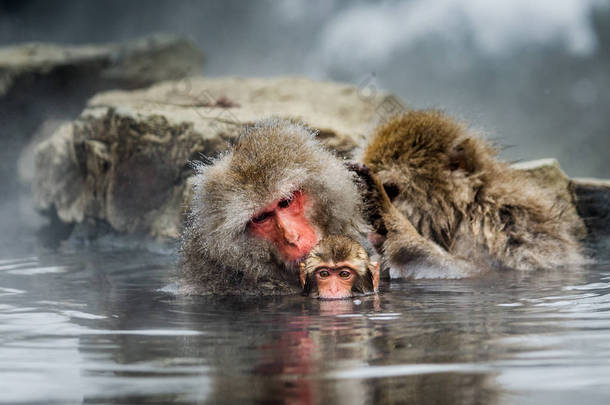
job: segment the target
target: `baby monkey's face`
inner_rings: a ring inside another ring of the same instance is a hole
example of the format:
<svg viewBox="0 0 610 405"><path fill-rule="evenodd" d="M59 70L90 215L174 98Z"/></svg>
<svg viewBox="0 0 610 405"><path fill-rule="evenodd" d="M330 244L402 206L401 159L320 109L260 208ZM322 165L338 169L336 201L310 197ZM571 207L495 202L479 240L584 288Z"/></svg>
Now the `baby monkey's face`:
<svg viewBox="0 0 610 405"><path fill-rule="evenodd" d="M352 289L354 280L357 276L356 272L348 265L333 267L332 263L328 263L329 267L321 267L317 268L315 274L319 298L333 299L334 298L348 298L352 296Z"/></svg>
<svg viewBox="0 0 610 405"><path fill-rule="evenodd" d="M305 294L314 297L325 299L339 299L348 298L358 295L364 295L377 292L379 280L379 264L375 262L370 262L368 255L362 246L352 239L341 236L330 236L321 240L312 250L300 265L300 280Z"/></svg>

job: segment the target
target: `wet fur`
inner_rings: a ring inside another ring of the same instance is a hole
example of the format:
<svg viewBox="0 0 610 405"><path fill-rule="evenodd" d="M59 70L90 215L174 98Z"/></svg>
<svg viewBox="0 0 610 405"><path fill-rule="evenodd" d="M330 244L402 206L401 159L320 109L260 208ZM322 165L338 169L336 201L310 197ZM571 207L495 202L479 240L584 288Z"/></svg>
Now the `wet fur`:
<svg viewBox="0 0 610 405"><path fill-rule="evenodd" d="M438 111L413 111L394 118L377 128L364 152L363 161L381 184L374 185L376 180L366 173L366 167L360 169L369 204L368 217L374 228L386 238L382 248L385 264L393 277L461 277L476 274L489 268L526 270L539 269L550 269L583 262L580 245L574 233L583 226L579 218L565 213L564 206L548 191L533 183L523 174L497 159L495 150L486 142L476 136L464 126ZM391 204L386 190L393 194ZM437 260L429 260L430 255L436 256Z"/></svg>
<svg viewBox="0 0 610 405"><path fill-rule="evenodd" d="M360 200L352 175L334 155L324 149L315 139L315 134L304 126L287 121L270 119L245 128L234 147L207 165L196 164L197 171L193 199L182 239L182 267L184 271L184 291L188 293L206 294L241 295L247 294L264 295L297 293L301 290L298 281L298 265L285 265L279 258L278 253L270 243L250 235L247 226L252 216L273 201L288 197L296 190L302 190L309 199L306 215L320 236L331 234L358 236L363 224L360 214Z"/></svg>
<svg viewBox="0 0 610 405"><path fill-rule="evenodd" d="M320 263L341 262L348 260L359 265L355 267L356 273L356 278L352 287L352 292L359 294L374 293L373 277L369 268L370 263L368 254L362 246L353 239L342 235L333 235L322 239L310 253L305 260L305 272L306 276L302 294L308 295L317 296L318 291L315 279L315 271Z"/></svg>

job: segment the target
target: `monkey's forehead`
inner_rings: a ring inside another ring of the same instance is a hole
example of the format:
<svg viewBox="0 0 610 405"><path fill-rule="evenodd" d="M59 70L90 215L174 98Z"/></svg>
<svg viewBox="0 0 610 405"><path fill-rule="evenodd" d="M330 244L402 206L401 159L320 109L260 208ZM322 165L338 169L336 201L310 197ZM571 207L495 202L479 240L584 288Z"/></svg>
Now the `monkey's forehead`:
<svg viewBox="0 0 610 405"><path fill-rule="evenodd" d="M201 174L200 186L197 191L204 202L215 205L230 204L241 200L241 209L253 213L257 212L278 200L290 197L296 190L309 191L319 173L315 168L300 167L294 164L281 167L267 167L265 171L256 171L249 173L241 171L235 171L233 167L213 167Z"/></svg>
<svg viewBox="0 0 610 405"><path fill-rule="evenodd" d="M314 155L325 149L315 140L316 133L303 125L298 124L285 120L269 119L260 121L246 128L240 135L232 151L237 160L245 163L250 162L268 163L278 160L298 161L310 160L310 154Z"/></svg>
<svg viewBox="0 0 610 405"><path fill-rule="evenodd" d="M311 275L315 273L317 269L324 268L349 268L353 270L362 277L369 271L368 266L367 267L368 262L362 260L351 258L353 259L341 261L327 260L307 260L304 270L307 275Z"/></svg>
<svg viewBox="0 0 610 405"><path fill-rule="evenodd" d="M359 223L358 212L359 195L351 175L339 159L314 140L313 133L292 123L286 126L275 123L272 131L265 132L264 124L245 135L232 150L220 156L210 165L197 167L192 210L196 218L201 219L203 227L215 226L232 233L242 231L252 216L277 200L288 197L297 190L303 191L312 207L319 206L325 207L319 213L324 215L323 225L341 233L354 224Z"/></svg>
<svg viewBox="0 0 610 405"><path fill-rule="evenodd" d="M326 151L313 139L314 134L303 127L285 121L267 121L242 136L234 149L225 154L209 166L201 167L199 171L200 177L196 182L197 186L195 191L214 204L229 203L236 199L244 200L241 208L253 213L279 199L289 197L294 191L309 188L316 188L316 184L328 176L327 167L335 158L331 153Z"/></svg>
<svg viewBox="0 0 610 405"><path fill-rule="evenodd" d="M317 260L327 263L346 263L348 262L353 264L356 263L368 262L369 258L365 251L360 249L349 249L351 250L336 251L332 251L316 252L315 256Z"/></svg>
<svg viewBox="0 0 610 405"><path fill-rule="evenodd" d="M342 235L332 235L324 238L315 246L310 255L320 260L330 262L340 262L350 260L357 262L368 262L369 258L367 253L363 246L352 238Z"/></svg>

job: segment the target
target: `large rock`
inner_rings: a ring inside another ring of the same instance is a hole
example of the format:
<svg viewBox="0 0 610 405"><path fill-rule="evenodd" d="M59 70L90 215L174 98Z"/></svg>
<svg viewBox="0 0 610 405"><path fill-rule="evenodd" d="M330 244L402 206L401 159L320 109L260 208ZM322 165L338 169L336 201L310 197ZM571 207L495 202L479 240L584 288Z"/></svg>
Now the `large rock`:
<svg viewBox="0 0 610 405"><path fill-rule="evenodd" d="M590 240L595 242L610 237L610 181L597 179L570 179L561 169L556 159L542 159L514 164L513 167L524 171L539 185L552 191L560 203L566 207L564 214L581 218L582 227L574 231L582 237L587 236Z"/></svg>
<svg viewBox="0 0 610 405"><path fill-rule="evenodd" d="M0 137L3 147L0 153L0 175L5 178L14 178L17 156L34 132L44 133L43 121L76 118L89 98L99 91L120 88L140 88L161 80L181 78L201 72L203 59L202 54L191 41L181 37L166 35L158 35L126 43L79 46L66 46L54 44L32 43L0 48ZM3 196L11 194L5 185Z"/></svg>
<svg viewBox="0 0 610 405"><path fill-rule="evenodd" d="M227 78L212 79L195 78L158 84L148 89L136 91L111 91L95 96L77 120L61 128L37 149L34 196L37 206L44 210L55 210L62 221L91 224L94 228L107 223L117 232L140 233L162 238L176 238L179 234L183 208L189 197L188 177L193 173L188 162L203 155L212 156L225 148L238 135L242 126L270 116L302 121L319 132L318 138L341 156L349 156L362 141L381 114L387 114L400 107L397 98L383 93L365 94L353 86L294 78L257 79Z"/></svg>
<svg viewBox="0 0 610 405"><path fill-rule="evenodd" d="M358 148L378 120L402 108L398 99L385 93L367 94L352 86L293 77L268 79L219 78L215 79L191 78L159 84L144 90L106 92L93 97L78 119L59 128L52 137L37 148L34 198L39 209L56 212L60 220L66 223L85 224L89 230L108 229L123 233L140 233L163 239L178 238L184 208L190 199L192 172L188 162L203 156L213 156L228 146L244 126L271 115L302 121L319 132L318 138L339 155L348 157ZM528 174L531 179L554 194L561 205L566 207L566 215L580 216L585 219L575 231L581 235L608 235L608 214L610 195L608 182L569 179L553 158L513 165Z"/></svg>
<svg viewBox="0 0 610 405"><path fill-rule="evenodd" d="M574 233L581 237L585 237L588 233L584 222L580 218L576 208L576 197L571 188L571 180L561 169L557 159L549 158L517 163L511 166L526 173L528 177L540 186L550 191L554 196L560 206L565 207L563 213L566 217L570 217L572 223L577 224Z"/></svg>
<svg viewBox="0 0 610 405"><path fill-rule="evenodd" d="M88 87L106 88L111 87L140 87L162 80L185 77L201 70L203 59L202 54L190 40L172 35L156 35L129 42L94 45L75 46L46 43L28 43L0 48L0 97L17 96L17 92L33 84L47 80L64 82L57 85L73 86L69 83L75 80L79 81L84 78L93 79L95 83L89 83Z"/></svg>

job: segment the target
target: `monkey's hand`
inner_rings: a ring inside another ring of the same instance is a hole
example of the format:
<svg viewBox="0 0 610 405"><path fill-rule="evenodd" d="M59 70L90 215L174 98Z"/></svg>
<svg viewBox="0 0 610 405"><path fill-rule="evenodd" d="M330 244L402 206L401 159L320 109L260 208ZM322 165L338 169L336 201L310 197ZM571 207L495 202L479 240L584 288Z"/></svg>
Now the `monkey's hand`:
<svg viewBox="0 0 610 405"><path fill-rule="evenodd" d="M361 193L363 200L365 218L371 225L376 233L383 237L387 235L387 230L384 218L390 210L391 202L380 181L366 165L354 162L349 162L346 167L357 175L355 180Z"/></svg>

